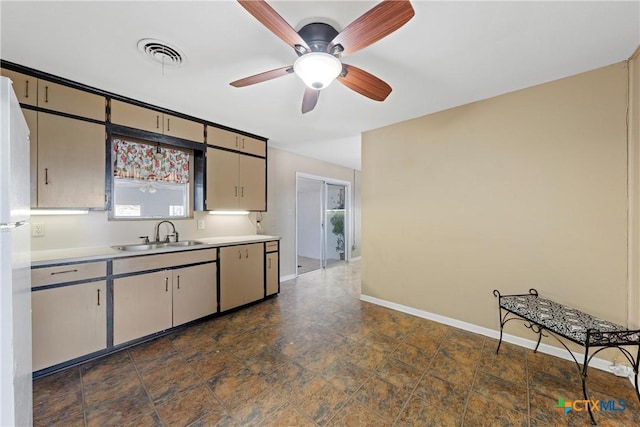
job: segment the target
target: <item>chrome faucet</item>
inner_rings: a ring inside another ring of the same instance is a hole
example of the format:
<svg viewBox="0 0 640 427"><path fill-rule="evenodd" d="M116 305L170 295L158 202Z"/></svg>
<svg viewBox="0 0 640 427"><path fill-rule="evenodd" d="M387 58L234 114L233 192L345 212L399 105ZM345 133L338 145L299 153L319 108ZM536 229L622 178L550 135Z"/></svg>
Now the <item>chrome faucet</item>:
<svg viewBox="0 0 640 427"><path fill-rule="evenodd" d="M155 227L155 236L154 241L156 242L160 242L160 225L164 223L168 223L172 226L173 234L168 234L165 237L165 242L170 242L169 237L172 235L175 237L175 242L179 242L179 234L176 230L175 226L172 222L167 220L163 220L163 221L158 222Z"/></svg>

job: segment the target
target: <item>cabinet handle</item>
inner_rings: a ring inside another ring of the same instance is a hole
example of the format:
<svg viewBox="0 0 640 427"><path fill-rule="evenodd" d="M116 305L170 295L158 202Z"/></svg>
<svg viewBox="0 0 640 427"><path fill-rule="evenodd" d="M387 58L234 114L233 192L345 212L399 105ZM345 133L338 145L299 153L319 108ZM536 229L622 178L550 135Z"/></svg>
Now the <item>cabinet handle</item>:
<svg viewBox="0 0 640 427"><path fill-rule="evenodd" d="M157 115L156 118L156 128L159 129L159 115Z"/></svg>
<svg viewBox="0 0 640 427"><path fill-rule="evenodd" d="M168 292L168 277L166 277L165 280L165 291Z"/></svg>
<svg viewBox="0 0 640 427"><path fill-rule="evenodd" d="M45 86L45 103L48 103L48 86Z"/></svg>
<svg viewBox="0 0 640 427"><path fill-rule="evenodd" d="M50 184L48 182L48 168L45 168L45 185L46 185Z"/></svg>
<svg viewBox="0 0 640 427"><path fill-rule="evenodd" d="M245 147L245 139L243 136L242 141L242 147L241 147L244 151Z"/></svg>
<svg viewBox="0 0 640 427"><path fill-rule="evenodd" d="M177 279L177 289L180 289L180 277L178 274Z"/></svg>
<svg viewBox="0 0 640 427"><path fill-rule="evenodd" d="M100 289L97 289L97 305L100 306Z"/></svg>
<svg viewBox="0 0 640 427"><path fill-rule="evenodd" d="M25 85L25 98L28 98L29 96L29 80L26 80Z"/></svg>
<svg viewBox="0 0 640 427"><path fill-rule="evenodd" d="M248 254L249 256L248 249L245 249L245 258L249 259L248 258Z"/></svg>
<svg viewBox="0 0 640 427"><path fill-rule="evenodd" d="M51 272L50 275L54 275L70 273L78 272L78 270L76 269L70 269L72 270L67 270L55 272Z"/></svg>
<svg viewBox="0 0 640 427"><path fill-rule="evenodd" d="M235 186L235 197L238 197L238 186Z"/></svg>
<svg viewBox="0 0 640 427"><path fill-rule="evenodd" d="M167 130L169 133L170 129L170 120L168 117L167 122Z"/></svg>
<svg viewBox="0 0 640 427"><path fill-rule="evenodd" d="M271 266L272 260L270 257L268 260L268 268L271 269Z"/></svg>
<svg viewBox="0 0 640 427"><path fill-rule="evenodd" d="M244 186L242 186L241 189L241 196L243 199L244 195Z"/></svg>
<svg viewBox="0 0 640 427"><path fill-rule="evenodd" d="M238 136L235 136L235 147L238 148Z"/></svg>
<svg viewBox="0 0 640 427"><path fill-rule="evenodd" d="M238 251L239 255L239 259L242 259L241 251L240 250Z"/></svg>

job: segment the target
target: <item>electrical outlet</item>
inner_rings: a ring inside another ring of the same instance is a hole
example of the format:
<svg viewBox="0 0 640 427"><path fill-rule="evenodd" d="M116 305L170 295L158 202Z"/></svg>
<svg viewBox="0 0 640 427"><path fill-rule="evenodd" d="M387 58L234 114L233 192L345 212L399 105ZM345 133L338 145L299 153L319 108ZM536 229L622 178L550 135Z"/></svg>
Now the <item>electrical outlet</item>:
<svg viewBox="0 0 640 427"><path fill-rule="evenodd" d="M205 221L203 220L198 220L197 223L197 229L200 230L204 230L205 228Z"/></svg>
<svg viewBox="0 0 640 427"><path fill-rule="evenodd" d="M41 237L45 235L45 225L42 223L33 223L32 226L32 236L35 237Z"/></svg>

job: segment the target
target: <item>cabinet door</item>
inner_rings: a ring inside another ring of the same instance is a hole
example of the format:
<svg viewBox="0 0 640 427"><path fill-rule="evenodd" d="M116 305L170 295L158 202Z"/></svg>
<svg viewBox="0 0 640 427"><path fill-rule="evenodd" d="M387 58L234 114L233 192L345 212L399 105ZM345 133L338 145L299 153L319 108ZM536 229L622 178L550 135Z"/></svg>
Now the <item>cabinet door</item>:
<svg viewBox="0 0 640 427"><path fill-rule="evenodd" d="M220 307L221 311L225 311L245 304L243 275L242 250L243 246L233 246L220 248Z"/></svg>
<svg viewBox="0 0 640 427"><path fill-rule="evenodd" d="M104 208L105 202L105 126L46 113L38 112L38 120L38 207L63 207Z"/></svg>
<svg viewBox="0 0 640 427"><path fill-rule="evenodd" d="M270 295L278 293L279 289L279 273L278 252L266 254L266 294Z"/></svg>
<svg viewBox="0 0 640 427"><path fill-rule="evenodd" d="M119 344L164 330L172 327L172 296L171 271L161 271L153 273L144 274L115 279L113 286L113 300L114 346Z"/></svg>
<svg viewBox="0 0 640 427"><path fill-rule="evenodd" d="M164 134L167 135L189 140L202 143L204 142L204 124L192 121L166 114L164 114Z"/></svg>
<svg viewBox="0 0 640 427"><path fill-rule="evenodd" d="M22 109L23 114L30 132L30 172L31 194L31 206L37 206L37 194L38 181L37 177L38 169L38 131L37 120L38 114L35 110Z"/></svg>
<svg viewBox="0 0 640 427"><path fill-rule="evenodd" d="M173 326L177 326L202 317L215 313L217 310L217 294L216 263L212 263L178 269L173 271Z"/></svg>
<svg viewBox="0 0 640 427"><path fill-rule="evenodd" d="M222 209L237 209L239 190L238 181L239 167L238 154L218 149L207 148L206 171L206 193L205 206L207 210Z"/></svg>
<svg viewBox="0 0 640 427"><path fill-rule="evenodd" d="M233 132L211 126L207 126L207 144L234 150L240 150L240 140L239 135Z"/></svg>
<svg viewBox="0 0 640 427"><path fill-rule="evenodd" d="M238 208L255 211L266 211L266 160L264 159L243 155L239 155L239 195Z"/></svg>
<svg viewBox="0 0 640 427"><path fill-rule="evenodd" d="M32 292L32 318L33 370L36 371L106 348L106 281L94 282L36 291Z"/></svg>
<svg viewBox="0 0 640 427"><path fill-rule="evenodd" d="M261 243L242 245L243 264L242 268L245 293L245 304L265 298L265 287L264 264L265 260L264 245Z"/></svg>
<svg viewBox="0 0 640 427"><path fill-rule="evenodd" d="M111 100L111 115L110 117L111 123L152 132L159 133L163 133L163 122L162 113L152 110L115 100Z"/></svg>
<svg viewBox="0 0 640 427"><path fill-rule="evenodd" d="M34 106L37 105L37 95L38 79L24 74L4 69L0 69L0 75L10 78L13 83L13 88L17 98L20 103Z"/></svg>
<svg viewBox="0 0 640 427"><path fill-rule="evenodd" d="M252 154L264 157L266 156L266 142L250 137L244 136L240 136L240 150L245 153Z"/></svg>
<svg viewBox="0 0 640 427"><path fill-rule="evenodd" d="M39 107L75 115L77 116L90 118L101 121L105 121L105 98L101 96L40 79L38 82L38 105Z"/></svg>

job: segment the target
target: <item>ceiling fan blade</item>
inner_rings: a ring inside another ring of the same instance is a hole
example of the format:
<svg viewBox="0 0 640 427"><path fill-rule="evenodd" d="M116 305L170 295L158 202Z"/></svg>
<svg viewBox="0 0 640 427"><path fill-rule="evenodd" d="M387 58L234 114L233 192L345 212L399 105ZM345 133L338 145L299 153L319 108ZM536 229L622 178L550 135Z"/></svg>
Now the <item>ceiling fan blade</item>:
<svg viewBox="0 0 640 427"><path fill-rule="evenodd" d="M304 94L302 105L302 114L306 113L314 109L317 103L319 96L320 91L312 89L307 87Z"/></svg>
<svg viewBox="0 0 640 427"><path fill-rule="evenodd" d="M358 18L350 24L332 40L328 47L327 52L331 52L334 46L339 45L343 47L342 55L351 54L368 46L385 37L400 28L414 16L415 12L409 1L391 0L385 0L380 3Z"/></svg>
<svg viewBox="0 0 640 427"><path fill-rule="evenodd" d="M283 76L289 74L293 73L293 66L286 66L280 68L268 71L251 76L231 82L230 85L237 87L242 87L262 82Z"/></svg>
<svg viewBox="0 0 640 427"><path fill-rule="evenodd" d="M263 0L237 0L245 9L268 29L277 36L292 47L299 45L309 50L309 47L302 37L268 4Z"/></svg>
<svg viewBox="0 0 640 427"><path fill-rule="evenodd" d="M354 66L343 64L343 71L344 69L343 75L338 76L337 80L349 88L371 99L378 101L384 101L391 92L392 88L387 83L367 72Z"/></svg>

